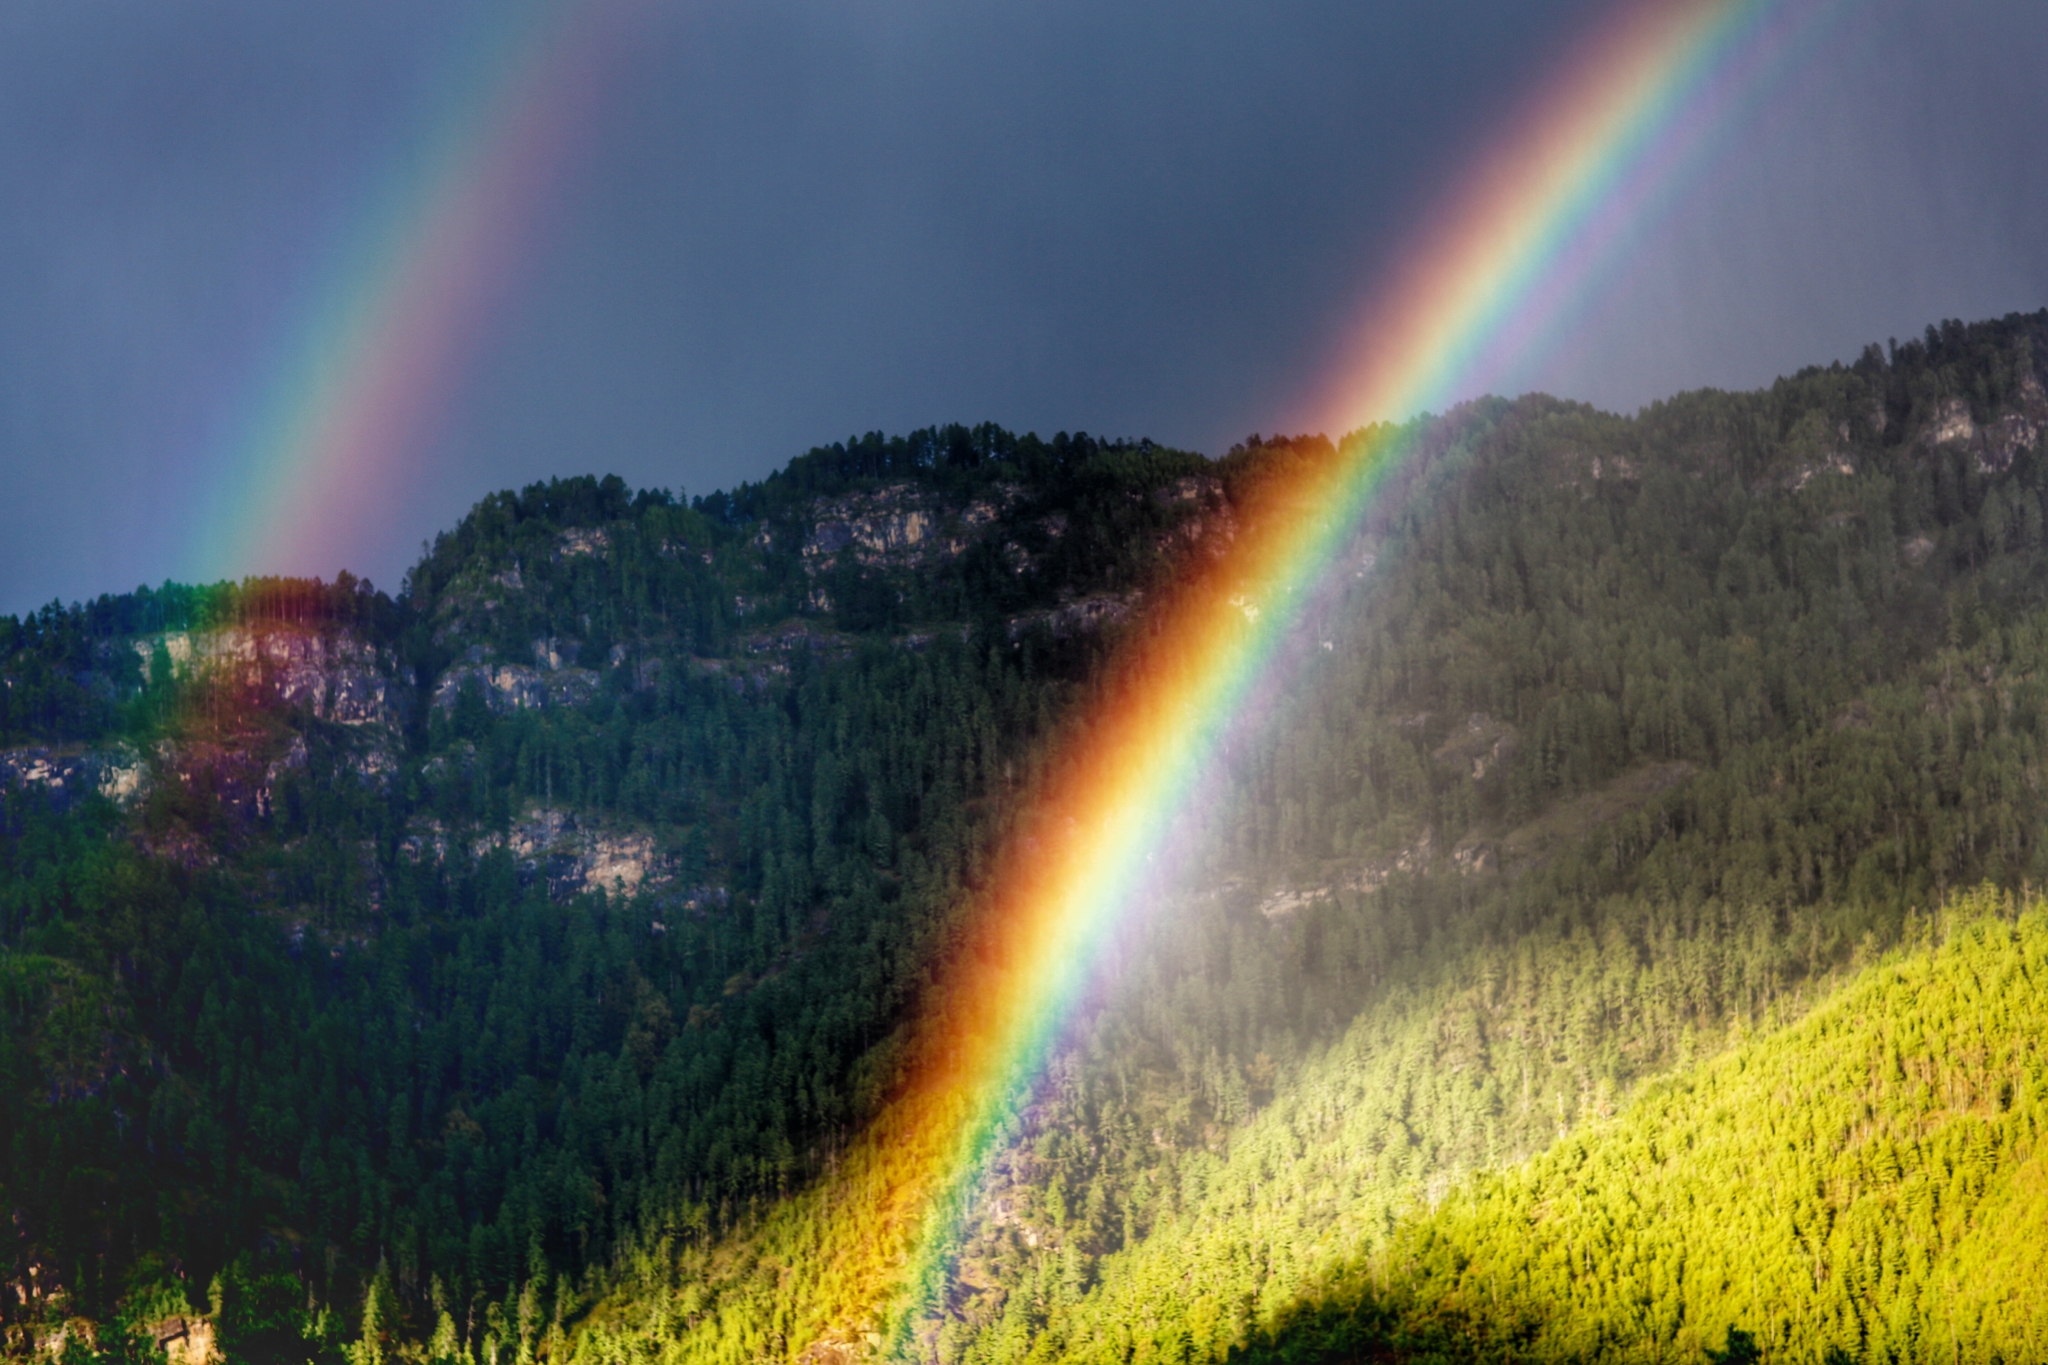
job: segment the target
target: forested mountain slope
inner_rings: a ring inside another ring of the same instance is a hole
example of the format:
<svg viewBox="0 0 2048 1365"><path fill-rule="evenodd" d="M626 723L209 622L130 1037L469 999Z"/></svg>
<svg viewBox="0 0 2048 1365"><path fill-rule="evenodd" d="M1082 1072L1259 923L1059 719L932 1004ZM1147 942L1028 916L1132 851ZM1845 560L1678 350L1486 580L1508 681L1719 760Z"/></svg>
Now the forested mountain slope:
<svg viewBox="0 0 2048 1365"><path fill-rule="evenodd" d="M579 479L493 497L435 546L394 601L353 582L145 592L0 625L4 797L0 1192L13 1215L7 1349L122 1345L122 1327L243 1358L744 1358L866 1352L870 1328L822 1300L800 1248L858 1212L843 1195L900 1067L895 1048L1049 734L1082 723L1161 574L1222 549L1287 463L1326 457L1318 440L1252 441L1215 463L1154 447L954 429L816 450L764 484L690 501ZM1573 1143L1689 1119L1668 1098L1717 1081L1747 1035L1796 1071L1817 1037L1800 1018L1904 944L1955 888L2042 878L2047 314L1963 327L1748 395L1693 393L1625 419L1545 398L1480 402L1422 424L1411 480L1361 528L1344 590L1306 622L1316 663L1232 780L1184 886L1118 944L1117 979L1055 1062L910 1340L939 1361L1417 1350L1665 1358L1725 1343L1721 1312L1768 1347L1881 1359L1928 1326L1971 1223L1930 1222L1925 1254L1904 1250L1851 1337L1804 1326L1791 1282L1614 1316L1647 1243L1622 1220L1578 1241L1569 1296L1521 1262L1463 1279L1509 1189L1544 1189ZM1986 1048L2023 1036L2024 1012L1986 1024ZM1999 1342L2039 1321L2023 1302Z"/></svg>
<svg viewBox="0 0 2048 1365"><path fill-rule="evenodd" d="M1643 1079L1718 1053L1735 1034L1789 1020L1900 938L1910 914L1984 875L2013 884L2040 877L2044 588L2038 446L2043 419L2028 323L1948 332L1856 371L1810 372L1761 395L1690 395L1628 421L1545 401L1481 405L1451 418L1459 432L1414 500L1370 530L1371 569L1331 618L1322 676L1239 774L1240 791L1167 930L1125 951L1126 988L1091 1018L1020 1125L1022 1138L962 1246L954 1296L932 1312L921 1339L941 1359L1208 1356L1250 1340L1344 1259L1360 1257L1474 1172L1509 1165L1620 1106ZM732 1360L773 1347L774 1322L806 1319L801 1248L842 1215L830 1195L743 1258L694 1261L671 1300L597 1353L665 1335L685 1355ZM1317 1192L1300 1135L1244 1152L1266 1116L1306 1103L1308 1127L1348 1153L1346 1178ZM1969 409L1973 387L2006 405ZM662 1303L645 1281L622 1298Z"/></svg>
<svg viewBox="0 0 2048 1365"><path fill-rule="evenodd" d="M487 1304L605 1262L622 1236L652 1220L716 1229L814 1173L887 1081L887 1043L972 871L991 794L1026 777L1038 733L1147 582L1223 503L1201 459L1153 448L957 429L819 450L765 484L689 504L585 478L488 499L427 556L396 603L355 582L151 590L6 624L8 791L0 893L5 939L7 1202L16 1219L6 1317L18 1349L70 1314L102 1319L127 1300L201 1308L222 1276L221 1338L276 1331L354 1338L369 1285L430 1334L448 1302L480 1336ZM253 1326L234 1303L304 1304L308 1293L343 1316Z"/></svg>
<svg viewBox="0 0 2048 1365"><path fill-rule="evenodd" d="M1740 1358L1744 1340L1766 1358L1812 1360L2034 1360L2048 1350L2048 1281L2040 1275L2048 1202L2041 1137L2048 1120L2048 1070L2038 1048L2048 1017L2048 918L2041 904L1974 892L1915 922L1908 945L1858 976L1796 1023L1650 1085L1620 1117L1593 1121L1531 1162L1470 1181L1365 1254L1329 1258L1313 1290L1257 1334L1238 1361L1386 1351L1478 1360ZM1260 1244L1260 1198L1238 1208L1233 1226L1184 1236L1205 1249L1192 1263L1214 1262L1219 1243ZM1312 1144L1289 1163L1341 1185L1350 1150ZM1286 1139L1267 1125L1248 1146L1284 1150Z"/></svg>

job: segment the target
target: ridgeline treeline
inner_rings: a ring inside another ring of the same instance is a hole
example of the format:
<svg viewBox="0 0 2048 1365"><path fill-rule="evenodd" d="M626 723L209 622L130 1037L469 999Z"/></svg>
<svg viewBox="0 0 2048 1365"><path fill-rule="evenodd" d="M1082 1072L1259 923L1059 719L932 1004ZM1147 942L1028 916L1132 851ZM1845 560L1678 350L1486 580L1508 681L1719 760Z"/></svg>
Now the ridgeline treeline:
<svg viewBox="0 0 2048 1365"><path fill-rule="evenodd" d="M1117 982L1033 1099L914 1341L938 1361L1356 1356L1675 1359L1708 1351L1908 1359L1939 1337L2024 1355L2043 1321L2024 1254L1987 1243L1983 1220L2027 1196L2038 922L1976 906L1939 951L1922 947L1931 913L1962 888L2040 881L2048 611L2048 314L1960 326L1751 394L1687 394L1625 419L1545 398L1479 402L1423 424L1412 486L1373 514L1292 704L1241 763L1182 894L1119 945ZM354 582L160 590L0 623L8 752L74 774L62 789L23 776L0 810L0 1194L12 1214L8 1347L150 1354L165 1322L202 1319L230 1359L729 1359L802 1354L804 1272L784 1252L836 1216L831 1175L895 1079L893 1049L1047 735L1079 714L1147 586L1266 508L1265 489L1316 440L1250 441L1218 462L1142 444L1020 437L982 426L814 450L762 484L691 500L584 478L492 497L435 546L394 600Z"/></svg>

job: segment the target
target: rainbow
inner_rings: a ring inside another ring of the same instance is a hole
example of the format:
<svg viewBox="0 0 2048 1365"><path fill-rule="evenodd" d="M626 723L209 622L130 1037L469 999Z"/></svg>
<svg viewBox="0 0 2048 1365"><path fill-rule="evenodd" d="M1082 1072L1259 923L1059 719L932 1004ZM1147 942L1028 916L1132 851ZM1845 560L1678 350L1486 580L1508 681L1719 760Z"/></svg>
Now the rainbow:
<svg viewBox="0 0 2048 1365"><path fill-rule="evenodd" d="M1665 210L1708 152L1743 122L1739 117L1787 75L1850 2L1846 0L1654 0L1621 4L1537 95L1507 121L1518 133L1492 146L1396 256L1403 264L1363 312L1360 332L1314 415L1326 431L1444 407L1453 398L1493 390L1573 318L1631 233Z"/></svg>
<svg viewBox="0 0 2048 1365"><path fill-rule="evenodd" d="M910 1048L912 1079L866 1137L867 1162L841 1174L859 1245L818 1245L811 1320L821 1339L861 1337L893 1357L915 1352L912 1334L942 1303L961 1230L991 1166L1094 980L1108 940L1146 898L1219 762L1293 673L1295 624L1426 425L1410 418L1445 403L1517 348L1535 344L1590 283L1600 257L1646 212L1768 75L1838 4L1727 0L1679 0L1621 6L1425 227L1419 243L1370 311L1368 337L1340 366L1325 408L1349 434L1329 459L1286 474L1250 511L1226 562L1173 589L1114 663L1104 696L1061 743L997 859L971 940L939 983Z"/></svg>
<svg viewBox="0 0 2048 1365"><path fill-rule="evenodd" d="M461 387L467 362L545 218L546 202L596 102L616 7L605 0L519 0L495 9L436 114L361 214L347 245L321 270L327 281L295 323L296 337L276 347L280 363L255 383L251 409L230 429L222 487L199 525L200 578L233 577L248 570L312 572L331 570L389 508Z"/></svg>

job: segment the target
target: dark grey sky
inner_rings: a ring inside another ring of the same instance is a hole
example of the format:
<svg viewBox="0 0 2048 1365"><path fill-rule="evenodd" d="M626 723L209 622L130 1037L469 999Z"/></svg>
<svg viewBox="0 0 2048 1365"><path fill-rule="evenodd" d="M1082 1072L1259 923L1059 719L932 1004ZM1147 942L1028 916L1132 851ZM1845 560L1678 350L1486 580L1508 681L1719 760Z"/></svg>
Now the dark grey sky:
<svg viewBox="0 0 2048 1365"><path fill-rule="evenodd" d="M491 489L587 470L698 492L759 476L815 442L952 420L1150 437L1207 451L1299 421L1405 230L1606 8L1592 3L1218 3L618 2L615 44L568 160L529 202L523 247L425 423L393 457L405 471L370 514L233 572L358 570L393 589L422 541ZM215 570L206 518L251 471L236 435L275 394L277 359L301 345L322 288L360 246L375 204L500 25L504 1L14 0L0 9L0 612ZM1627 410L1679 387L1752 385L1940 320L2048 305L2048 5L2036 0L1872 0L1852 5L1767 99L1728 127L1699 168L1602 273L1598 295L1517 382Z"/></svg>

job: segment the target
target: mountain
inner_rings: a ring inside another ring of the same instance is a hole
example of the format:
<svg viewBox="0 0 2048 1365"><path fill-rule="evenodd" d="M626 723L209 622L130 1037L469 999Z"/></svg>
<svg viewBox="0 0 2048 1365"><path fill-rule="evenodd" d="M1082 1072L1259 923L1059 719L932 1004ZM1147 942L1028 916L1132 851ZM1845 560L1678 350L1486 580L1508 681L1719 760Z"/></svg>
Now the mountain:
<svg viewBox="0 0 2048 1365"><path fill-rule="evenodd" d="M901 1248L866 1223L930 985L972 942L972 906L1056 736L1079 743L1166 583L1226 557L1294 465L1334 454L1322 438L1251 439L1218 461L1145 444L953 427L816 449L760 484L693 499L578 478L486 498L388 597L353 579L150 589L0 623L1 1192L13 1225L0 1318L9 1355L260 1359L858 1359L895 1340L923 1359L1653 1358L2023 1356L2045 1329L2031 1255L1988 1230L2032 1218L2040 918L2001 897L2041 881L2048 625L2048 313L1959 325L1749 394L1688 393L1624 418L1542 396L1478 402L1416 424L1406 476L1366 520L1303 632L1310 664L1200 817L1180 884L1127 930L948 1248L942 1290L887 1324L844 1286L889 1279Z"/></svg>

